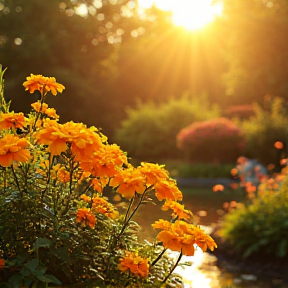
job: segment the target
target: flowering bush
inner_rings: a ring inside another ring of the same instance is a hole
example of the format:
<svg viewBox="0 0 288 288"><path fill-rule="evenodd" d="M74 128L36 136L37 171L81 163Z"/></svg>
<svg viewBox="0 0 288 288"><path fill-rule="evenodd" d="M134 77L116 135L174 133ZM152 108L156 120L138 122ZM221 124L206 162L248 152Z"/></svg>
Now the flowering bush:
<svg viewBox="0 0 288 288"><path fill-rule="evenodd" d="M121 126L117 129L116 140L134 159L144 159L147 161L159 161L165 159L179 159L181 153L176 146L176 136L180 129L195 121L202 121L208 119L214 118L219 116L219 110L217 106L209 106L203 95L199 98L190 99L185 93L182 97L175 99L170 99L166 102L159 105L152 103L145 104L140 102L135 109L127 109L127 118L121 122Z"/></svg>
<svg viewBox="0 0 288 288"><path fill-rule="evenodd" d="M252 186L248 185L246 189L250 201L245 204L239 203L228 213L224 217L220 229L219 234L226 243L229 244L234 252L244 258L251 256L265 257L266 260L270 257L279 258L285 258L287 263L288 251L287 229L288 209L288 194L287 167L284 171L268 179L262 183L256 188L252 190Z"/></svg>
<svg viewBox="0 0 288 288"><path fill-rule="evenodd" d="M237 159L238 155L242 154L245 146L245 141L244 136L239 128L230 120L223 117L202 122L196 122L186 127L179 132L177 136L177 144L179 148L185 152L185 156L194 162L233 162Z"/></svg>
<svg viewBox="0 0 288 288"><path fill-rule="evenodd" d="M32 104L32 111L26 116L21 113L10 112L3 94L3 74L1 70L0 121L0 280L7 287L48 287L49 283L56 284L83 283L87 286L92 282L102 287L160 287L166 282L172 281L176 276L172 273L183 255L193 255L196 244L205 252L207 248L213 250L216 245L213 239L202 230L192 224L192 213L180 203L183 197L174 180L170 178L163 165L144 163L134 168L128 161L125 153L115 144L109 144L107 138L96 127L88 127L84 124L71 122L60 124L56 111L45 103L49 92L55 96L66 88L54 78L31 74L23 84L26 90L32 93L37 90L41 93L41 100ZM154 242L140 241L138 237L139 225L132 219L141 204L153 201L164 201L162 209L172 211L170 221L161 219L153 224L154 229L160 230ZM127 201L117 209L104 194L108 187L117 195ZM178 260L174 265L166 254L168 249L179 252Z"/></svg>
<svg viewBox="0 0 288 288"><path fill-rule="evenodd" d="M270 164L267 169L256 160L241 156L238 158L236 167L231 170L231 175L239 178L239 185L233 185L234 190L241 187L245 194L244 203L233 201L233 203L224 203L223 206L228 213L224 215L220 225L219 235L226 247L230 246L231 250L243 258L253 256L269 258L283 258L287 263L288 251L287 229L288 209L288 183L287 174L288 170L287 163L288 158L282 158L280 161L282 168L280 172L272 172L274 165ZM276 149L283 149L283 143L278 141L273 144Z"/></svg>

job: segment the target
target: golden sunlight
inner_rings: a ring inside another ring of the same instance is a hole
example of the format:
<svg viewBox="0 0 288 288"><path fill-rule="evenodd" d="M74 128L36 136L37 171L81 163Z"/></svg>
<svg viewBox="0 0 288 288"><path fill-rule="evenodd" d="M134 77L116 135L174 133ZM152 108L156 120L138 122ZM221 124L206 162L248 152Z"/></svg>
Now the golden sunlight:
<svg viewBox="0 0 288 288"><path fill-rule="evenodd" d="M205 0L148 0L138 0L139 6L144 8L148 8L154 5L160 9L167 11L171 11L172 15L172 20L175 25L183 27L188 30L199 30L203 28L208 24L212 22L216 17L221 16L223 8L223 4L221 1Z"/></svg>

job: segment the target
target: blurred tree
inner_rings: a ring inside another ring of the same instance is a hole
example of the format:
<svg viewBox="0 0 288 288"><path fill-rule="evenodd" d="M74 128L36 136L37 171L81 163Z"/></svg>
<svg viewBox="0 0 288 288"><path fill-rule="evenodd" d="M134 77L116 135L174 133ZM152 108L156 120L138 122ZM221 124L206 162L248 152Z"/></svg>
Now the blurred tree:
<svg viewBox="0 0 288 288"><path fill-rule="evenodd" d="M129 0L111 1L102 1L98 0L84 1L53 0L49 1L39 0L32 0L28 3L24 0L0 0L0 62L4 67L8 67L7 74L8 79L5 86L7 95L12 99L12 109L28 111L32 101L36 100L37 96L32 100L25 93L21 84L30 73L56 77L57 81L65 85L66 89L60 100L56 103L51 97L50 103L58 109L62 116L62 121L72 120L85 122L89 125L104 126L108 135L112 124L112 120L107 124L107 113L110 118L116 108L113 99L115 90L113 85L117 71L115 67L115 48L122 40L124 33L129 35L132 28L136 24L134 20L135 8Z"/></svg>
<svg viewBox="0 0 288 288"><path fill-rule="evenodd" d="M260 102L266 94L276 95L288 99L288 56L286 39L288 26L288 1L284 0L246 0L234 1L224 0L224 12L223 23L227 28L225 33L228 39L227 54L228 71L225 76L226 92L228 96L227 101L234 104L252 103L254 100Z"/></svg>

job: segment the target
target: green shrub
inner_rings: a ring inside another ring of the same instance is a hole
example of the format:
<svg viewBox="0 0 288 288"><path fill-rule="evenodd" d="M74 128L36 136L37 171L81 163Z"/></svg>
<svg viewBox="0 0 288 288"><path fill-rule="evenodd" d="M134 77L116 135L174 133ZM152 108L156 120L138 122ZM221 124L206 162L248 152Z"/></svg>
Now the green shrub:
<svg viewBox="0 0 288 288"><path fill-rule="evenodd" d="M279 192L271 192L262 197L257 198L251 205L246 206L242 205L238 205L236 209L225 216L220 233L220 234L226 242L232 245L234 250L245 258L246 257L254 255L262 255L276 257L280 258L288 256L288 182L287 178L282 184Z"/></svg>
<svg viewBox="0 0 288 288"><path fill-rule="evenodd" d="M191 99L186 94L179 99L171 99L165 103L158 105L151 103L145 104L139 103L136 109L127 109L128 118L122 122L116 134L116 140L120 145L123 150L127 151L130 156L148 161L157 161L168 158L174 158L179 157L180 151L176 152L176 135L181 129L191 123L217 117L219 114L219 110L217 106L209 107L208 103L203 96Z"/></svg>
<svg viewBox="0 0 288 288"><path fill-rule="evenodd" d="M229 119L222 117L202 122L196 122L182 129L177 136L177 145L184 153L189 160L193 162L204 162L227 163L235 162L238 157L243 153L245 145L244 135L240 129Z"/></svg>
<svg viewBox="0 0 288 288"><path fill-rule="evenodd" d="M169 172L170 175L175 178L229 178L231 169L235 167L234 163L225 164L203 163L194 163L196 164L180 161L175 161L169 160L165 162L165 167Z"/></svg>
<svg viewBox="0 0 288 288"><path fill-rule="evenodd" d="M280 151L275 149L267 149L267 147L272 147L276 141L280 141L286 144L288 135L287 133L288 125L288 121L287 110L285 109L284 100L278 97L266 99L265 105L268 106L263 108L256 104L254 104L255 115L248 120L242 121L240 125L245 136L246 142L245 155L250 158L256 158L261 163L265 165L272 163L279 163L280 154L285 150Z"/></svg>

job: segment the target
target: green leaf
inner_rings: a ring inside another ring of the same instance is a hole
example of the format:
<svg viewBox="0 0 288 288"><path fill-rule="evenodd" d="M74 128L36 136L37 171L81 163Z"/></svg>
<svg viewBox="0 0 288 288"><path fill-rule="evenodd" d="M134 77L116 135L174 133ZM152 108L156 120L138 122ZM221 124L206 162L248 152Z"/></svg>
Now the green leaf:
<svg viewBox="0 0 288 288"><path fill-rule="evenodd" d="M47 272L47 267L40 265L39 264L35 270L34 276L35 275L38 273L39 274L45 274L46 270Z"/></svg>
<svg viewBox="0 0 288 288"><path fill-rule="evenodd" d="M31 274L30 270L24 266L23 266L20 271L21 275L25 277L32 275Z"/></svg>
<svg viewBox="0 0 288 288"><path fill-rule="evenodd" d="M34 244L33 247L33 249L31 250L35 251L39 248L41 247L45 248L49 248L51 244L51 240L50 240L46 238L37 238L37 239Z"/></svg>
<svg viewBox="0 0 288 288"><path fill-rule="evenodd" d="M30 273L34 274L36 268L39 264L39 260L37 259L33 259L29 261L23 266L27 268L32 272Z"/></svg>
<svg viewBox="0 0 288 288"><path fill-rule="evenodd" d="M45 274L47 275L38 275L36 276L38 279L39 280L46 283L53 283L59 285L63 284L62 283L61 281L54 276L50 274Z"/></svg>

